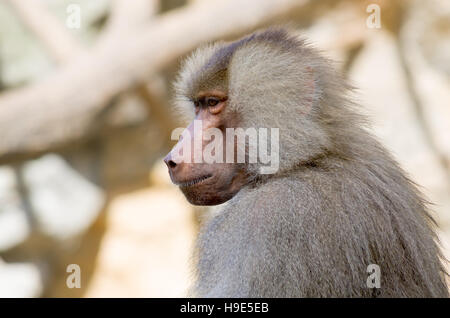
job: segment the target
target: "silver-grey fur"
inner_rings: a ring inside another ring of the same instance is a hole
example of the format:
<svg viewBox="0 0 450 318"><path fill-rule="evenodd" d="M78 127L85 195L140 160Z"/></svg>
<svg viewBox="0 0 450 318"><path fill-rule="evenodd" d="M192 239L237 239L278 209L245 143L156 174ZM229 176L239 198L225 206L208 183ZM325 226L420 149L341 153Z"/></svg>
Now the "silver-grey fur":
<svg viewBox="0 0 450 318"><path fill-rule="evenodd" d="M415 186L386 151L366 130L364 118L359 115L349 97L350 88L342 76L316 51L288 30L279 28L260 31L230 44L221 42L198 49L185 63L175 86L179 105L192 114L193 108L190 98L199 90L218 82L215 74L226 72L219 76L228 91L227 111L239 114L242 127L280 127L280 170L273 176L259 176L256 167L249 167L252 176L251 181L232 198L219 213L204 225L199 236L195 254L196 281L193 287L193 295L213 297L448 297L441 257L433 228L434 224L427 210L426 203ZM378 264L381 269L381 288L377 290L366 287L368 264Z"/></svg>

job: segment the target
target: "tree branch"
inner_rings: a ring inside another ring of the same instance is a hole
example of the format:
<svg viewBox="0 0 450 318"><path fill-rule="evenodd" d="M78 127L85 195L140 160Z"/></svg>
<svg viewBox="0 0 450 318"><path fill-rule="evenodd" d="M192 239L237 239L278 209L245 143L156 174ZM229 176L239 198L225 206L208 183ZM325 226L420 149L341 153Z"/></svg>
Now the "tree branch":
<svg viewBox="0 0 450 318"><path fill-rule="evenodd" d="M114 96L147 79L152 74L166 66L180 56L203 42L223 37L254 28L263 23L288 13L292 10L303 6L308 0L281 0L277 1L267 0L223 0L221 1L205 1L176 10L155 18L144 27L125 37L119 37L108 45L99 45L89 55L81 54L75 60L52 75L33 85L8 92L0 96L0 159L8 155L29 152L40 152L83 137L92 129L96 116Z"/></svg>
<svg viewBox="0 0 450 318"><path fill-rule="evenodd" d="M82 48L67 30L62 27L61 22L44 7L40 1L16 0L7 0L8 4L12 7L21 19L27 26L47 48L50 55L58 64L69 61L82 52Z"/></svg>

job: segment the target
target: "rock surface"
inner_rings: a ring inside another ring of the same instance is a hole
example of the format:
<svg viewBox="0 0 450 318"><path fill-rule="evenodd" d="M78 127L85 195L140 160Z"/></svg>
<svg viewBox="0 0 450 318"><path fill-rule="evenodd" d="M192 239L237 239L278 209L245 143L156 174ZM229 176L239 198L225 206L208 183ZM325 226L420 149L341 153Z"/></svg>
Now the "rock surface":
<svg viewBox="0 0 450 318"><path fill-rule="evenodd" d="M41 295L43 287L43 284L39 268L35 264L29 263L18 263L6 264L0 258L0 298L12 298L17 297L22 298L37 297Z"/></svg>
<svg viewBox="0 0 450 318"><path fill-rule="evenodd" d="M15 170L11 167L0 167L0 252L5 251L21 243L29 236L31 229L22 201L17 189Z"/></svg>
<svg viewBox="0 0 450 318"><path fill-rule="evenodd" d="M64 160L60 156L54 155L47 155L39 159L31 161L25 164L23 172L24 185L28 194L28 198L32 213L34 218L38 224L40 231L58 240L64 240L76 237L88 228L94 221L97 217L103 206L105 201L104 195L102 190L93 184L86 180Z"/></svg>

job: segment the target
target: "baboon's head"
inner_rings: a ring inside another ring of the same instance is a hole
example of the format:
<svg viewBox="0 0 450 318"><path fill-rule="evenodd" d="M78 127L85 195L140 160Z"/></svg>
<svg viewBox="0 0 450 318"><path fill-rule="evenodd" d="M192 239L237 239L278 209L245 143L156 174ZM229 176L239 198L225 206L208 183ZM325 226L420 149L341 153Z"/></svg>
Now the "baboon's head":
<svg viewBox="0 0 450 318"><path fill-rule="evenodd" d="M288 170L319 155L331 146L329 135L324 127L332 122L332 117L328 119L321 106L321 99L333 86L323 77L316 74L326 74L330 71L321 57L296 36L283 29L271 29L255 33L231 43L220 42L197 49L185 62L175 84L177 109L192 120L175 147L165 158L172 181L178 185L191 203L201 205L213 205L222 203L230 199L243 187L253 180L262 178Z"/></svg>

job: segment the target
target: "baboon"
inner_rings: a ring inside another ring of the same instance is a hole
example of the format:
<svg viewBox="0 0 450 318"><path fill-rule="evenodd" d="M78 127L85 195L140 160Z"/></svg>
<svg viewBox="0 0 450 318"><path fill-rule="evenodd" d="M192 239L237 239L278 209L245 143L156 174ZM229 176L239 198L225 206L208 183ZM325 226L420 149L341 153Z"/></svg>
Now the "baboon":
<svg viewBox="0 0 450 318"><path fill-rule="evenodd" d="M185 161L174 155L175 147L165 158L172 181L179 186L190 203L198 205L216 205L229 201L214 216L205 222L197 240L194 256L196 280L192 287L191 295L201 297L448 297L442 256L439 250L433 221L422 195L390 155L368 131L367 124L351 97L352 88L333 66L303 39L290 30L283 28L269 28L244 37L234 42L220 42L199 48L185 62L174 86L177 108L202 123L202 132L215 127L224 133L228 128L279 127L279 145L279 166L275 173L261 173L262 161L231 163L227 161L211 163ZM368 266L377 264L381 272L379 289L368 285ZM186 130L192 137L184 134L176 146L190 146L197 134L192 122ZM234 136L231 143L223 141L224 146L239 151ZM245 153L247 159L251 144L246 138Z"/></svg>

